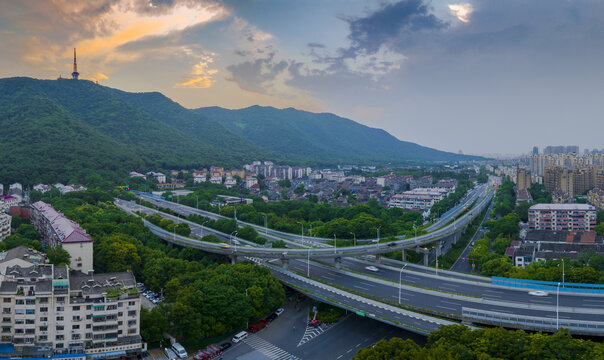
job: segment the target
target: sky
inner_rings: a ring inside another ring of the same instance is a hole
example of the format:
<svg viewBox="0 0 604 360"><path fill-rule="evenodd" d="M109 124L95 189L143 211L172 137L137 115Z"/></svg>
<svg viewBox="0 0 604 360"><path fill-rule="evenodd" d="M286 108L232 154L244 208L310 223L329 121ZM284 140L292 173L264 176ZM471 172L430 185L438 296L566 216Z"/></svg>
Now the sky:
<svg viewBox="0 0 604 360"><path fill-rule="evenodd" d="M187 108L214 106L237 108L259 105L334 113L372 127L383 128L400 139L443 150L468 154L527 153L533 146L578 145L582 148L604 148L604 1L544 0L408 0L370 1L348 0L45 0L0 0L0 77L25 76L48 79L71 76L74 46L77 50L79 77L131 92L159 91Z"/></svg>

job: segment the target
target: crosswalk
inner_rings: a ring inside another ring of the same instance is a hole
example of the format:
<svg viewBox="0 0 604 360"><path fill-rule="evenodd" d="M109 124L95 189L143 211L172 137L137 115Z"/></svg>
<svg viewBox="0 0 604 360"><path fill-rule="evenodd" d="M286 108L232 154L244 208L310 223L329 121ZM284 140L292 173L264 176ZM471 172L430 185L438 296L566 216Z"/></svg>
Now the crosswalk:
<svg viewBox="0 0 604 360"><path fill-rule="evenodd" d="M256 335L251 335L246 338L242 341L270 359L275 360L301 360L301 359L272 344Z"/></svg>
<svg viewBox="0 0 604 360"><path fill-rule="evenodd" d="M297 347L299 347L324 332L328 327L324 324L320 325L322 326L317 327L307 326L304 334L302 338L298 344Z"/></svg>

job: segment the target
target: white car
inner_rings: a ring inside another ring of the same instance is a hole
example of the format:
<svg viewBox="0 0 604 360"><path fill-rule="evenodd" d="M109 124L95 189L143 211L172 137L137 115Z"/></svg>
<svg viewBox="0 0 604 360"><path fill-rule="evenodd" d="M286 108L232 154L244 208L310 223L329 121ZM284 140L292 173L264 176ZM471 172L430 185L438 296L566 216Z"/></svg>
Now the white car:
<svg viewBox="0 0 604 360"><path fill-rule="evenodd" d="M275 312L276 315L279 316L284 312L284 309L282 308L278 308Z"/></svg>
<svg viewBox="0 0 604 360"><path fill-rule="evenodd" d="M537 291L531 291L527 293L530 295L535 296L544 297L549 295L548 292L539 290L535 290Z"/></svg>
<svg viewBox="0 0 604 360"><path fill-rule="evenodd" d="M376 272L380 271L379 270L377 267L373 266L366 266L365 269L369 271Z"/></svg>

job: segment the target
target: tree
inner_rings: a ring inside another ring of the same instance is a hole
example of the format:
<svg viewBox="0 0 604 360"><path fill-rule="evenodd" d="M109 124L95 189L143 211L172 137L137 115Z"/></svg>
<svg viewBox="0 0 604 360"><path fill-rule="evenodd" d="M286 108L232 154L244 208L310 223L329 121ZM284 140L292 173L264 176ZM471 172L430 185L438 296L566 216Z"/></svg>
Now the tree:
<svg viewBox="0 0 604 360"><path fill-rule="evenodd" d="M594 228L598 235L603 236L604 236L604 223L599 223L601 224L596 225L596 227Z"/></svg>
<svg viewBox="0 0 604 360"><path fill-rule="evenodd" d="M304 184L301 184L297 186L294 191L295 194L301 196L299 195L303 195L305 191L305 187Z"/></svg>
<svg viewBox="0 0 604 360"><path fill-rule="evenodd" d="M124 240L129 238L127 235L116 235L109 238L101 240L96 248L95 261L95 265L98 264L98 268L104 271L111 272L122 272L128 270L133 270L137 268L141 261L136 246Z"/></svg>
<svg viewBox="0 0 604 360"><path fill-rule="evenodd" d="M291 186L292 185L290 180L288 179L283 179L278 181L278 185L282 187L283 188L290 188Z"/></svg>
<svg viewBox="0 0 604 360"><path fill-rule="evenodd" d="M286 244L285 241L281 240L275 240L277 241L273 241L271 245L273 249L274 248L286 248Z"/></svg>
<svg viewBox="0 0 604 360"><path fill-rule="evenodd" d="M248 225L238 230L238 237L239 237L246 240L253 241L258 237L258 232L252 227Z"/></svg>
<svg viewBox="0 0 604 360"><path fill-rule="evenodd" d="M180 222L174 226L174 231L178 234L182 236L188 236L191 234L191 230L188 224L183 222Z"/></svg>
<svg viewBox="0 0 604 360"><path fill-rule="evenodd" d="M140 326L141 336L148 342L154 342L159 341L163 338L163 334L169 330L169 324L164 313L161 309L161 305L155 307L151 310L146 309L145 307L141 307L140 314Z"/></svg>
<svg viewBox="0 0 604 360"><path fill-rule="evenodd" d="M67 251L63 249L61 245L58 245L54 248L49 246L46 250L48 261L56 266L62 266L70 264L70 260L71 256Z"/></svg>
<svg viewBox="0 0 604 360"><path fill-rule="evenodd" d="M599 224L604 223L604 209L602 209L597 212L596 220L598 225Z"/></svg>

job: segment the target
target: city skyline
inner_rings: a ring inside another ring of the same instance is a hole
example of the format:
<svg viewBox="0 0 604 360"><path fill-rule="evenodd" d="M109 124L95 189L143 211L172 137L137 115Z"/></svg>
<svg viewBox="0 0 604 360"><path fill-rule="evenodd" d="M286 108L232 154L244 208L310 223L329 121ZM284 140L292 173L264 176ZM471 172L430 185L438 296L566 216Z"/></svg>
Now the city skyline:
<svg viewBox="0 0 604 360"><path fill-rule="evenodd" d="M582 1L486 2L429 1L409 0L378 3L305 1L294 4L275 1L244 2L107 0L90 3L20 1L0 4L0 44L13 50L0 59L0 77L25 76L51 79L72 74L73 48L77 47L80 77L128 91L159 91L186 107L218 106L236 108L258 105L296 108L317 112L332 112L372 127L383 128L400 139L443 150L468 154L527 153L535 146L575 144L582 149L603 148L598 135L604 131L604 123L598 120L602 92L600 85L604 72L599 63L603 50L600 45L604 29L601 25L604 4ZM568 126L585 131L566 132Z"/></svg>

